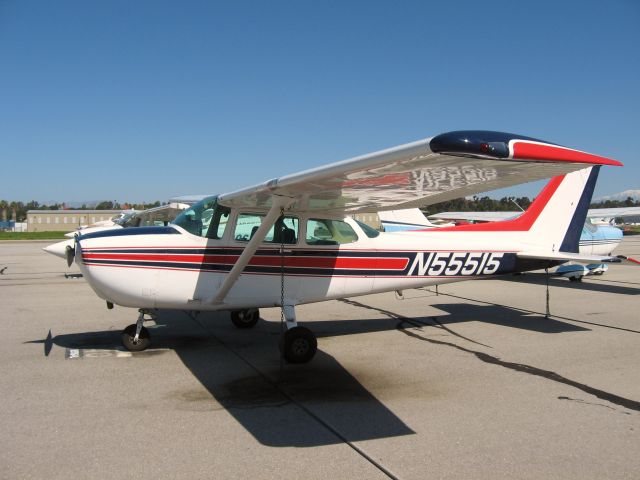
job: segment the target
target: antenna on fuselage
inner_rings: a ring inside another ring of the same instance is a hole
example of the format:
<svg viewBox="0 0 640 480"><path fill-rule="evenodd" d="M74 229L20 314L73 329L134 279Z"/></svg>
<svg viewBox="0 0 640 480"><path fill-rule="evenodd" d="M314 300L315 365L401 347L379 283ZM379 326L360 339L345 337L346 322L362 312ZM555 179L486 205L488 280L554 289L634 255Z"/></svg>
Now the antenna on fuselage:
<svg viewBox="0 0 640 480"><path fill-rule="evenodd" d="M516 202L514 198L510 198L511 201L523 212L525 212L525 209L524 209Z"/></svg>

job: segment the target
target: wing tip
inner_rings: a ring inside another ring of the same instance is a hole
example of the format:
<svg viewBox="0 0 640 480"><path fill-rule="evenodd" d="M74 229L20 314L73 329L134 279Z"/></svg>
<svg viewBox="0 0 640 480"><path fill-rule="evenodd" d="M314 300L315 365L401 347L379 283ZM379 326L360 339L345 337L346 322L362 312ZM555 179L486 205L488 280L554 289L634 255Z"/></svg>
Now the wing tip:
<svg viewBox="0 0 640 480"><path fill-rule="evenodd" d="M565 147L539 142L533 142L525 140L514 140L512 143L512 158L517 159L564 162L581 163L596 165L617 166L623 166L622 162L617 160Z"/></svg>
<svg viewBox="0 0 640 480"><path fill-rule="evenodd" d="M559 162L582 163L594 165L623 166L623 164L617 160L565 147L531 137L503 132L480 130L462 130L443 133L432 138L429 144L432 152L452 155L502 159Z"/></svg>

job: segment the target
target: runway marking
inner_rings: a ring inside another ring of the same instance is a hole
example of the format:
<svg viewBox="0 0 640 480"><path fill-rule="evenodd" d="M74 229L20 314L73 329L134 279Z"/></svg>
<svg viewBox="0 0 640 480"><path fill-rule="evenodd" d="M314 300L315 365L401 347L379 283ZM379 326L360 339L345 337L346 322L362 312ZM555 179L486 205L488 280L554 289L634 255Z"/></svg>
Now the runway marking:
<svg viewBox="0 0 640 480"><path fill-rule="evenodd" d="M139 352L132 352L124 350L112 349L91 349L65 348L65 359L71 360L89 358L130 358L139 356L143 357L160 354L167 352L167 349L159 349L147 350Z"/></svg>

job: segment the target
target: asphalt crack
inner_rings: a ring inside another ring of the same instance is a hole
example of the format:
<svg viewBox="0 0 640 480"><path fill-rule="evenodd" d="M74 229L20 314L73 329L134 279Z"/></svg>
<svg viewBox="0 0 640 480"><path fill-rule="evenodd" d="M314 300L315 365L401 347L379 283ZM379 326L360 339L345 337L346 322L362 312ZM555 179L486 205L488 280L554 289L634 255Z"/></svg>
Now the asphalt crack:
<svg viewBox="0 0 640 480"><path fill-rule="evenodd" d="M465 353L471 354L484 363L498 366L522 373L542 378L572 387L613 404L635 411L640 411L640 402L610 393L565 377L555 372L538 368L530 365L502 360L498 357L453 343L424 337L414 332L407 330L408 326L421 329L428 324L413 320L391 311L381 309L352 300L345 301L354 306L374 310L398 321L396 329L407 336L436 345L449 347Z"/></svg>

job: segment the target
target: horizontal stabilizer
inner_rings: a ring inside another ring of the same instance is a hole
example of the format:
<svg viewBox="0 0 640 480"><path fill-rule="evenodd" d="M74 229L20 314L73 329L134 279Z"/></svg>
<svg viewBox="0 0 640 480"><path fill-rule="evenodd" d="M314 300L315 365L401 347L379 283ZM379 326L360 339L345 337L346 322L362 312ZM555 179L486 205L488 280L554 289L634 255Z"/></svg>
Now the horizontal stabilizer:
<svg viewBox="0 0 640 480"><path fill-rule="evenodd" d="M624 259L614 256L609 256L587 255L578 253L562 252L534 251L526 251L522 252L518 252L517 257L525 259L550 260L555 261L564 261L562 262L572 261L580 263L622 263ZM638 262L640 266L640 262L632 259L632 261Z"/></svg>

